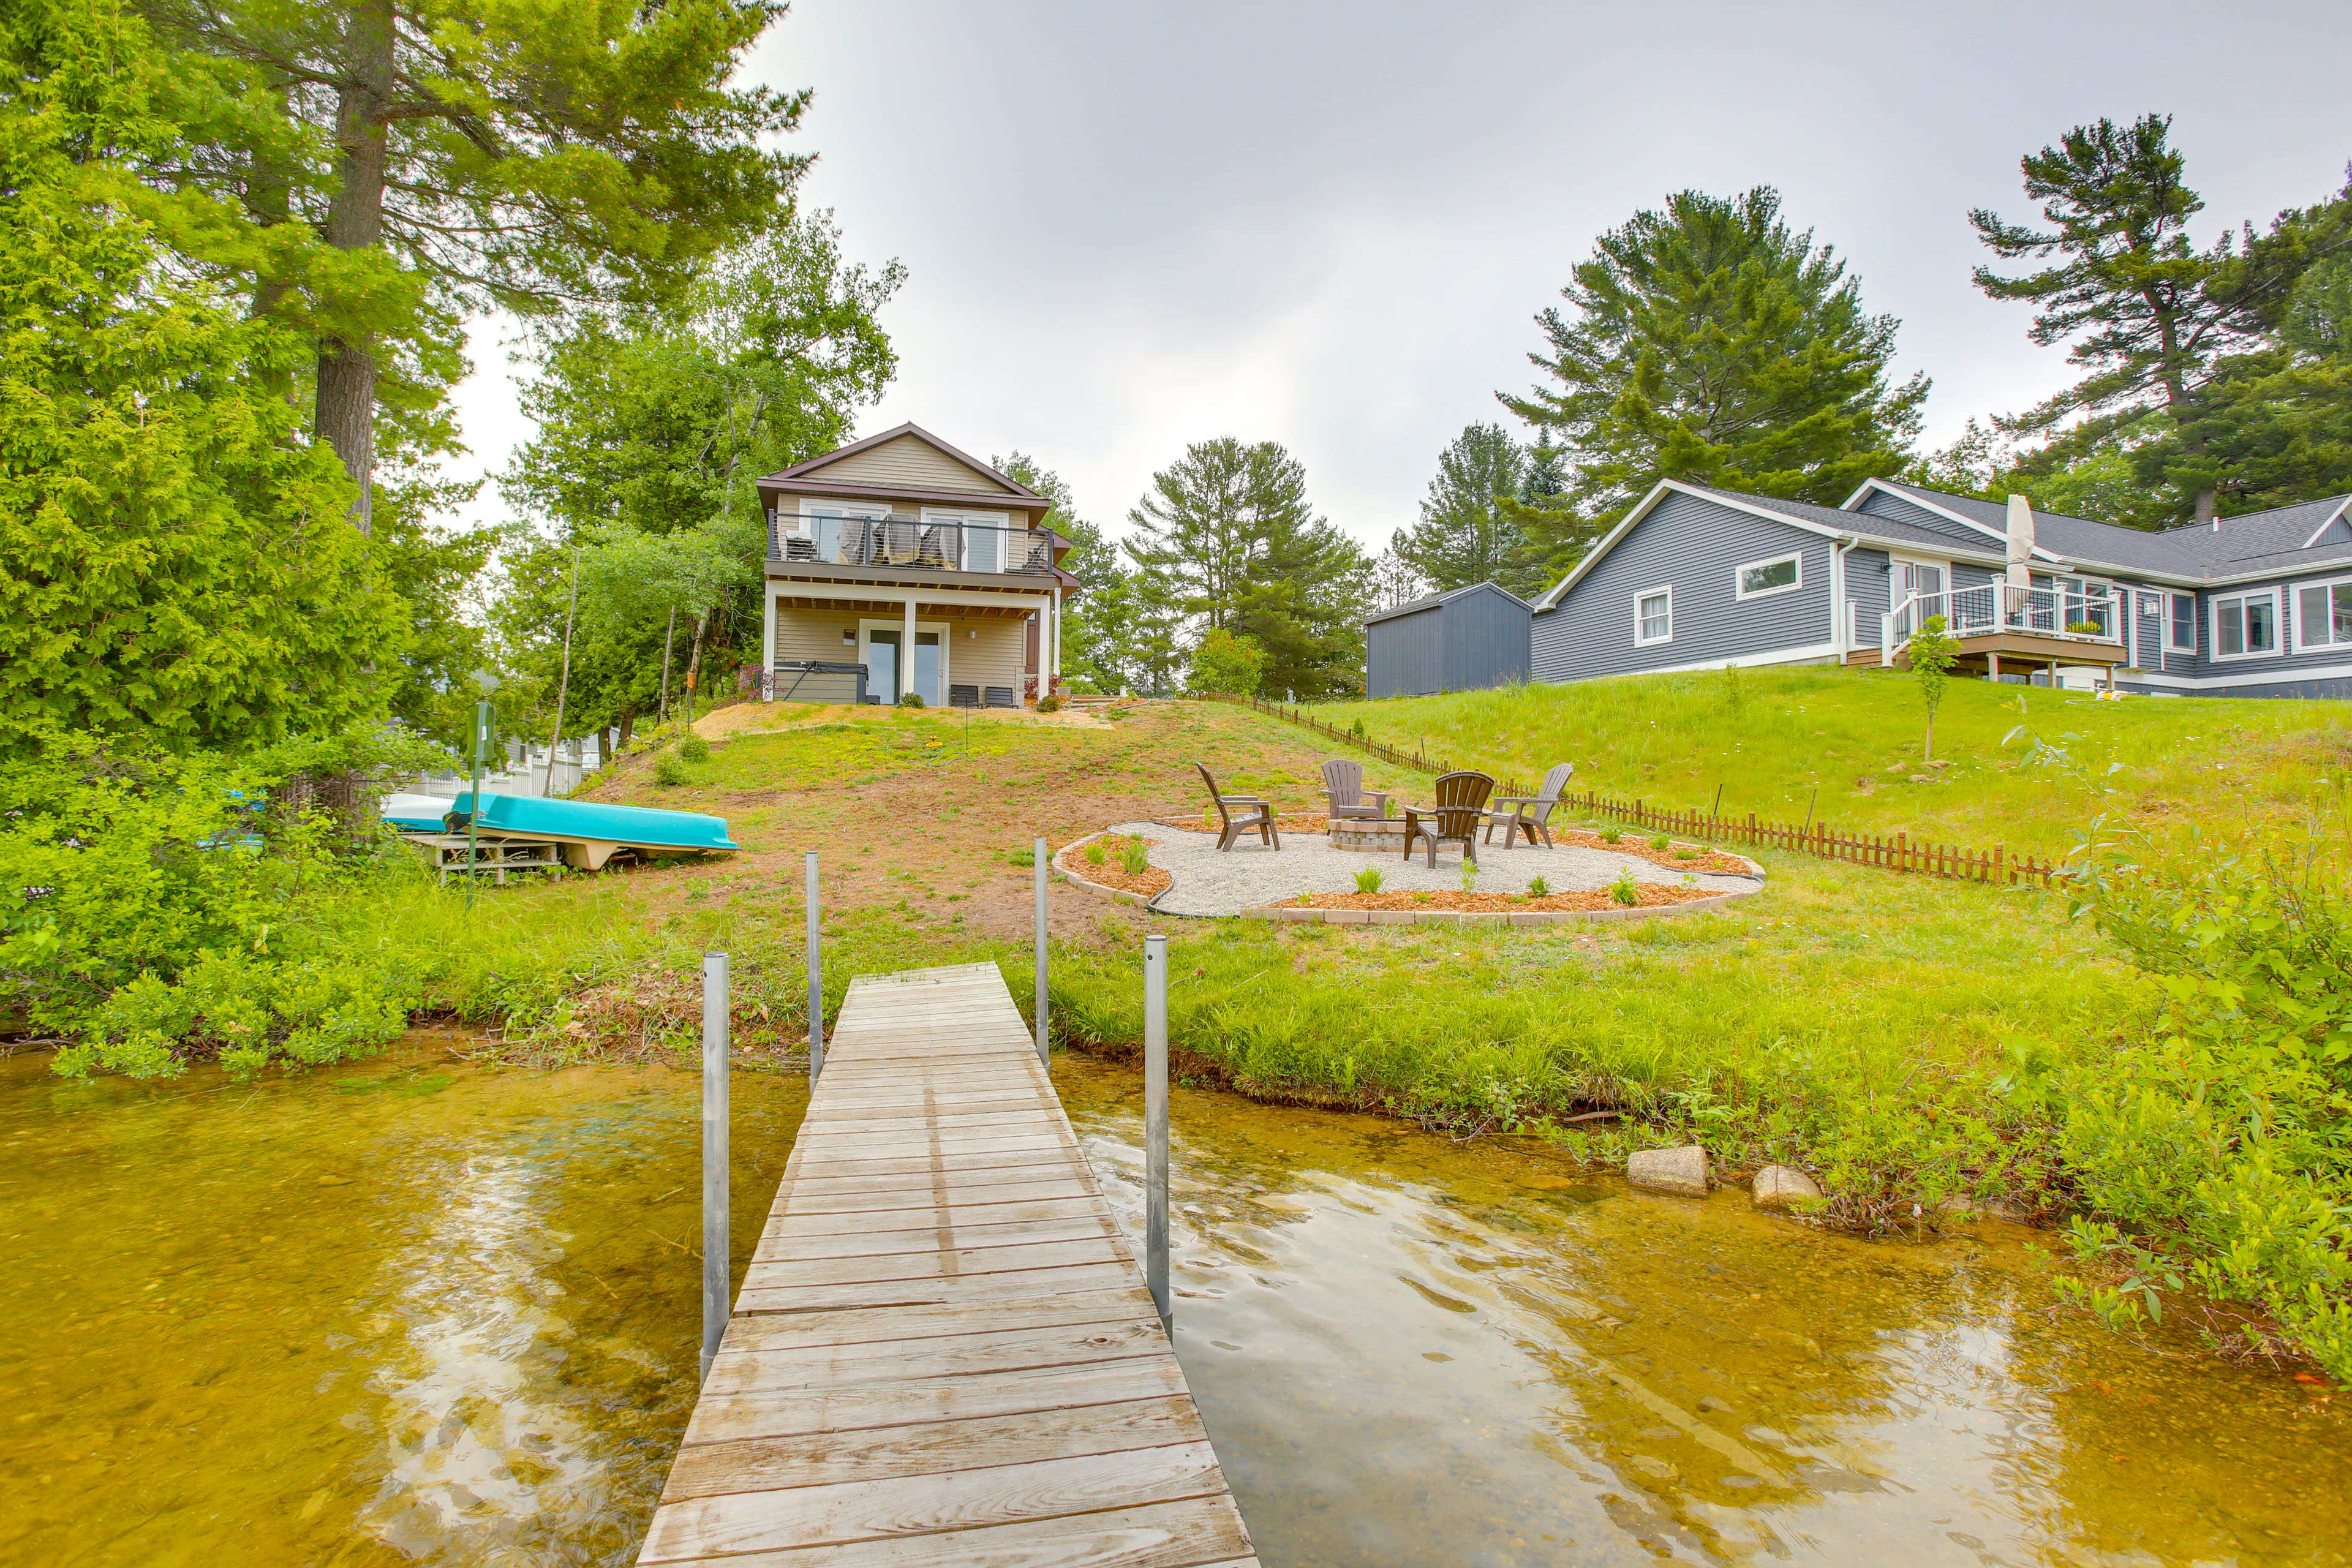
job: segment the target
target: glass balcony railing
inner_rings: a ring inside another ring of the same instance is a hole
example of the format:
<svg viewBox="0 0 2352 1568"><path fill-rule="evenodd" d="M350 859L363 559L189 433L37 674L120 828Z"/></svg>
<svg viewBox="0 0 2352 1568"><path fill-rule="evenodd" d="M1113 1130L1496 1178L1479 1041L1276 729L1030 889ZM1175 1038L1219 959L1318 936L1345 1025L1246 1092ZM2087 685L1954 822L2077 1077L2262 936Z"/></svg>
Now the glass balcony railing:
<svg viewBox="0 0 2352 1568"><path fill-rule="evenodd" d="M771 524L771 558L783 563L992 574L1044 575L1051 569L1051 537L1043 531L907 517L794 517L779 515Z"/></svg>

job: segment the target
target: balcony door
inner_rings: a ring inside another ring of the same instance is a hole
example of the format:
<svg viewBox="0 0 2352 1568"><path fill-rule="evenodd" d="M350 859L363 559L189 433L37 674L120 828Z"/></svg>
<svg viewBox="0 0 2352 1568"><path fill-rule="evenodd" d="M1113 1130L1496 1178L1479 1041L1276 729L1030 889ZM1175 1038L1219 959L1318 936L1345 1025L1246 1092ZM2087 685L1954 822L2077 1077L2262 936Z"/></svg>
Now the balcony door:
<svg viewBox="0 0 2352 1568"><path fill-rule="evenodd" d="M1928 616L1948 614L1943 596L1946 591L1947 569L1943 563L1909 561L1898 558L1890 563L1890 606L1896 614L1895 636L1898 642L1909 639Z"/></svg>

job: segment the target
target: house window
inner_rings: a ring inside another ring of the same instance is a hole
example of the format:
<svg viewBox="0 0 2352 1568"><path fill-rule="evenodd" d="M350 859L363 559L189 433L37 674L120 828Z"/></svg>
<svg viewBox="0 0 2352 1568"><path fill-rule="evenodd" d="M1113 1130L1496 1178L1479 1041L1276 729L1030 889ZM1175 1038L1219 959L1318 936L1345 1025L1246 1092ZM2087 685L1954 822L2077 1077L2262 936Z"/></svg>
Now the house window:
<svg viewBox="0 0 2352 1568"><path fill-rule="evenodd" d="M2277 652L2277 607L2275 592L2265 592L2217 598L2211 603L2214 624L2214 658L2250 657Z"/></svg>
<svg viewBox="0 0 2352 1568"><path fill-rule="evenodd" d="M2296 587L2294 636L2297 648L2301 650L2352 646L2352 578L2327 583L2301 584Z"/></svg>
<svg viewBox="0 0 2352 1568"><path fill-rule="evenodd" d="M2196 603L2194 595L2177 594L2170 596L2168 645L2171 650L2194 653L2197 645L2196 624Z"/></svg>
<svg viewBox="0 0 2352 1568"><path fill-rule="evenodd" d="M1672 591L1670 585L1641 596L1637 601L1636 627L1637 646L1672 641L1673 629Z"/></svg>
<svg viewBox="0 0 2352 1568"><path fill-rule="evenodd" d="M1737 597L1743 600L1794 589L1801 586L1801 553L1792 553L1785 556L1739 566L1736 573Z"/></svg>

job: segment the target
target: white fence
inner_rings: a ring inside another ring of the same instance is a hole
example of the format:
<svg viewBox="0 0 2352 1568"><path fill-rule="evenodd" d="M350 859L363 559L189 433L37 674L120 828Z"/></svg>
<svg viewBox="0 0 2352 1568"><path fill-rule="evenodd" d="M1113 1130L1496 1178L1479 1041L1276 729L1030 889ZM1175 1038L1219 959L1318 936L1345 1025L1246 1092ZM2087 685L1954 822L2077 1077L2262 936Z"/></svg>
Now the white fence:
<svg viewBox="0 0 2352 1568"><path fill-rule="evenodd" d="M1967 588L1915 595L1882 615L1879 641L1883 658L1889 661L1930 618L1943 616L1947 630L1958 637L2011 632L2060 641L2117 647L2122 642L2123 602L2120 595L2103 586L2057 587L2018 587L1997 582Z"/></svg>

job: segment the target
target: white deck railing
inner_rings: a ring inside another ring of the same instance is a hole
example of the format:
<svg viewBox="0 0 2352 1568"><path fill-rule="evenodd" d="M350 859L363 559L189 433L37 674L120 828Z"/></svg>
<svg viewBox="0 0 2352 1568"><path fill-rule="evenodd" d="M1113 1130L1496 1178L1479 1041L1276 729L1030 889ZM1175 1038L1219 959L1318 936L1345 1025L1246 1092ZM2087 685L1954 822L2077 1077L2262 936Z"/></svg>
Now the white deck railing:
<svg viewBox="0 0 2352 1568"><path fill-rule="evenodd" d="M2091 645L2119 646L2122 640L2123 604L2120 595L2105 587L2018 587L1999 582L1913 596L1881 616L1880 646L1883 659L1889 662L1929 618L1941 615L1950 634L1963 637L2007 632Z"/></svg>

